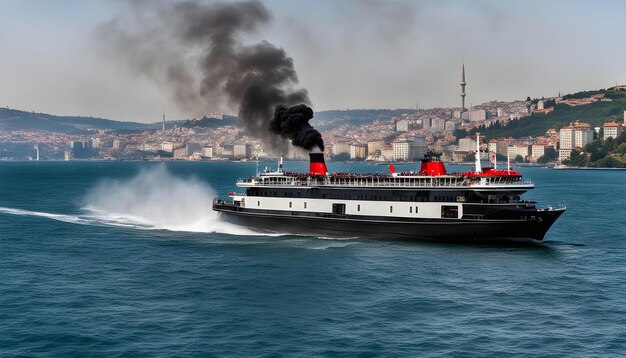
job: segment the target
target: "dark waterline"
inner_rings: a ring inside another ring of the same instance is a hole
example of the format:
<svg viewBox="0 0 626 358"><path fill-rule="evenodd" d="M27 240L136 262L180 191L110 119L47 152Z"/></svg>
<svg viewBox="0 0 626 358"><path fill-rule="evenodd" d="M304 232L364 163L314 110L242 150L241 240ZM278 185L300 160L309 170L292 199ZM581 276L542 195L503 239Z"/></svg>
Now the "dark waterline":
<svg viewBox="0 0 626 358"><path fill-rule="evenodd" d="M394 242L375 240L253 235L224 225L201 204L213 194L223 195L236 189L234 180L254 174L256 163L197 163L169 162L164 164L144 162L0 162L0 355L109 356L114 355L175 356L492 356L515 355L546 356L622 356L626 348L626 228L623 221L626 207L625 171L562 171L539 168L519 168L537 187L525 196L544 205L566 204L568 210L550 230L543 246L508 246ZM118 204L157 223L128 221L123 217L101 217L85 208L91 206ZM328 163L330 171L386 171L383 165ZM108 190L93 193L105 177L116 179ZM286 170L306 170L307 162L288 162ZM142 168L147 170L145 181L133 182ZM415 165L398 165L397 170L413 170ZM210 218L196 226L195 218ZM141 208L142 202L154 208Z"/></svg>

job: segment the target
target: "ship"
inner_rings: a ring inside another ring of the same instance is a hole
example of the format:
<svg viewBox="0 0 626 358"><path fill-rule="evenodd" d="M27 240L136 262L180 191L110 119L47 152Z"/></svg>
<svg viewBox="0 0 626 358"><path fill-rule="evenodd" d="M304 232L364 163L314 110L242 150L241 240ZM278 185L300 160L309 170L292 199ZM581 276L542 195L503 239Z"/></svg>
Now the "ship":
<svg viewBox="0 0 626 358"><path fill-rule="evenodd" d="M328 237L357 237L398 240L419 240L453 242L502 242L542 243L548 230L565 211L565 207L539 207L537 202L523 199L522 195L535 187L532 182L524 179L518 171L512 170L508 162L505 169L490 166L483 168L478 154L473 170L457 173L448 173L444 164L436 155L426 154L422 160L419 171L397 173L393 166L389 166L389 173L358 174L350 173L329 173L322 153L310 153L309 171L305 173L285 172L281 158L277 170L266 169L246 179L239 179L235 185L246 192L231 192L228 199L213 198L213 209L221 214L227 221L246 226L258 231ZM477 140L477 154L480 145Z"/></svg>

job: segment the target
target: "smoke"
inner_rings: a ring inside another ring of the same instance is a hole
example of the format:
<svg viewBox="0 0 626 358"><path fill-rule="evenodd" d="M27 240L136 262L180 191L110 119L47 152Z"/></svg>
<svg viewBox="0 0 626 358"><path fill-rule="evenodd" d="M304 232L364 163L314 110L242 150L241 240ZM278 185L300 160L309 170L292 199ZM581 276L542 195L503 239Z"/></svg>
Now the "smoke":
<svg viewBox="0 0 626 358"><path fill-rule="evenodd" d="M324 144L321 134L310 125L309 121L313 116L313 110L307 106L303 104L289 107L281 105L277 106L273 117L269 124L269 126L272 132L279 135L284 138L291 140L292 145L304 148L310 150L317 147L320 151L324 151Z"/></svg>
<svg viewBox="0 0 626 358"><path fill-rule="evenodd" d="M179 106L189 112L199 115L224 106L237 110L240 122L249 134L259 137L270 150L286 150L285 136L271 135L269 124L274 110L278 105L287 106L310 103L306 89L297 87L298 79L292 58L282 49L266 41L250 44L246 44L246 39L258 34L261 27L268 24L272 17L267 8L257 1L203 4L196 0L171 3L137 2L131 3L127 12L101 26L99 36L111 54L122 57L133 69L151 77L159 83L172 89L174 99ZM307 122L306 132L312 132L312 128ZM289 137L294 144L301 142Z"/></svg>

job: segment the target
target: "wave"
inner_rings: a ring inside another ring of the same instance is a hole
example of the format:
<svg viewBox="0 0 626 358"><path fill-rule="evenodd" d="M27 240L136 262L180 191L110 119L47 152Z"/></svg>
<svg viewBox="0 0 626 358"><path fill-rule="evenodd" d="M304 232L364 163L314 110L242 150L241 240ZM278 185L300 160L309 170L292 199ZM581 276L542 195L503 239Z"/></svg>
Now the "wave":
<svg viewBox="0 0 626 358"><path fill-rule="evenodd" d="M209 233L220 233L233 235L278 236L283 234L260 232L222 220L220 214L212 210L212 199L215 193L210 186L195 178L182 178L172 175L162 164L148 169L143 169L134 177L127 179L103 179L90 190L84 199L84 214L78 215L57 214L4 207L0 207L0 212L5 214L40 217L76 224L89 225L103 225L148 230L161 230Z"/></svg>

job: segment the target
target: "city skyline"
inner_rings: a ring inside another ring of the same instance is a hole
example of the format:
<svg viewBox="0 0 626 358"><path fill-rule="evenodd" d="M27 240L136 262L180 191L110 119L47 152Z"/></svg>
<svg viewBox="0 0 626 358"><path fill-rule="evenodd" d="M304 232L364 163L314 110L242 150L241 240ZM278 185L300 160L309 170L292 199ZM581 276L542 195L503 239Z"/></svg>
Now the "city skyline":
<svg viewBox="0 0 626 358"><path fill-rule="evenodd" d="M467 107L495 99L510 100L547 96L587 89L607 87L626 81L626 50L619 46L626 38L626 25L618 18L626 9L625 3L610 1L591 7L584 2L549 2L502 3L489 1L432 3L356 1L336 3L324 1L312 5L304 2L263 1L273 15L271 23L249 39L256 42L264 39L284 49L293 58L301 86L307 88L315 110L355 108L408 108L418 103L420 107L456 107L459 101L458 84L460 65L467 65ZM0 106L51 113L82 115L143 122L155 122L161 119L164 105L168 119L188 118L200 115L179 108L167 92L167 88L124 68L114 57L103 55L102 44L94 39L98 28L131 5L124 2L91 1L87 2L42 3L31 1L9 1L0 4L3 13L12 14L0 26L0 42L6 50L0 61L0 73L4 82L0 92ZM236 108L206 108L205 112L222 111L235 114Z"/></svg>

